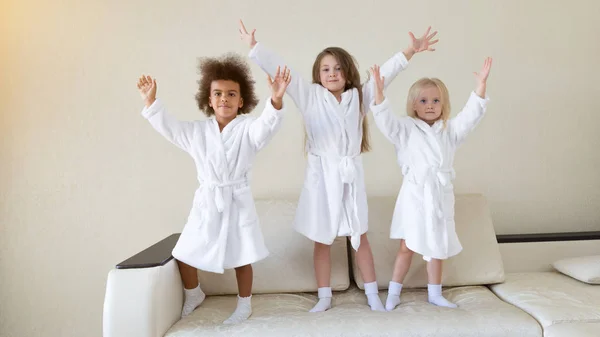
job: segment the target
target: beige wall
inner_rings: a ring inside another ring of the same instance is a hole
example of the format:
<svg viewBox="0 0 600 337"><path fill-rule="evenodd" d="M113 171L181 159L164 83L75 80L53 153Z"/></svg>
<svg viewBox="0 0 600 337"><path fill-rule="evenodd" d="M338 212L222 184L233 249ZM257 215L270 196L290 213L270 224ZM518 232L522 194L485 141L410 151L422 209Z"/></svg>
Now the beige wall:
<svg viewBox="0 0 600 337"><path fill-rule="evenodd" d="M196 184L191 159L155 133L140 116L141 102L135 87L136 78L144 72L157 76L160 96L176 116L184 120L200 117L193 99L196 83L196 57L229 51L248 52L238 41L236 19L243 16L248 27L257 27L257 38L277 51L307 77L315 54L326 45L344 46L358 58L363 73L371 63L382 62L408 44L407 31L423 32L429 23L440 32L437 52L416 56L409 69L399 76L387 93L401 112L409 85L420 76L438 76L448 84L456 113L474 86L472 72L478 70L485 56L494 56L494 65L489 82L490 113L456 156L456 193L477 192L488 195L498 233L600 230L599 123L598 98L600 94L598 59L600 44L597 37L600 3L595 0L555 1L530 0L526 1L380 1L369 5L366 1L261 1L254 7L249 1L4 1L0 4L1 50L0 68L0 336L100 336L103 293L107 272L118 262L171 233L180 231ZM256 197L298 196L304 171L301 121L289 98L289 111L282 130L257 158L253 186ZM364 156L369 195L395 195L402 179L391 147L371 122L373 152ZM254 66L261 98L268 94L261 72Z"/></svg>

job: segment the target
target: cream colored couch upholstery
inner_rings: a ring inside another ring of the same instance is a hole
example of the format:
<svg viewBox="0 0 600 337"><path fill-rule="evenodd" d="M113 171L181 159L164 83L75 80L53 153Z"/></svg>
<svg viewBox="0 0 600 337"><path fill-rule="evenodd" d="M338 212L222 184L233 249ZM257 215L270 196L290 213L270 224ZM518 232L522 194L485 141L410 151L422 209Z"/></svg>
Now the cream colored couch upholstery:
<svg viewBox="0 0 600 337"><path fill-rule="evenodd" d="M538 272L536 273L521 273L509 274L505 283L491 286L491 290L501 299L520 308L535 318L544 327L544 336L600 336L600 286L587 284L557 272Z"/></svg>
<svg viewBox="0 0 600 337"><path fill-rule="evenodd" d="M333 308L322 314L312 314L307 311L316 303L316 296L311 294L257 295L253 300L253 314L252 319L238 326L224 326L220 323L229 316L236 304L234 296L209 298L205 304L191 315L178 322L165 334L169 337L221 336L260 336L269 337L292 336L391 336L404 336L408 337L435 336L447 337L464 336L502 336L541 336L541 330L538 324L526 313L500 300L484 286L469 286L447 290L444 295L459 304L460 309L453 310L431 306L426 302L426 290L408 290L403 295L403 304L397 309L390 313L373 312L368 309L364 292L356 287L344 292L334 294ZM381 293L380 297L385 301L385 293Z"/></svg>
<svg viewBox="0 0 600 337"><path fill-rule="evenodd" d="M574 332L594 331L600 303L600 298L588 296L589 304L596 306L596 310L563 317L560 311L545 312L540 305L531 305L544 299L544 292L533 293L530 302L513 300L513 293L524 286L519 275L505 275L486 200L480 195L459 195L456 199L457 228L464 248L462 253L444 264L445 282L444 295L459 305L457 309L441 308L428 304L425 286L425 272L421 258L417 256L402 295L402 304L392 312L372 312L367 306L359 273L352 265L351 250L343 238L337 239L332 248L332 285L334 289L333 308L325 313L311 313L307 311L317 302L312 259L313 243L291 229L296 203L289 200L256 200L263 231L271 256L254 266L253 314L248 321L236 326L225 326L220 323L236 308L235 276L232 272L222 275L198 273L202 288L211 296L190 316L180 320L182 301L182 286L176 263L172 260L149 268L115 269L109 272L105 298L103 323L105 337L262 336L544 336L578 336ZM373 249L381 296L384 301L398 242L388 239L389 225L395 198L369 198L370 243ZM583 292L579 284L548 279L549 275L532 273L550 289L556 286L558 293ZM572 302L560 302L562 306L573 306L575 311L583 311L582 298ZM170 250L165 250L166 260L170 257ZM594 294L600 287L593 290L585 290ZM357 278L356 283L349 275Z"/></svg>

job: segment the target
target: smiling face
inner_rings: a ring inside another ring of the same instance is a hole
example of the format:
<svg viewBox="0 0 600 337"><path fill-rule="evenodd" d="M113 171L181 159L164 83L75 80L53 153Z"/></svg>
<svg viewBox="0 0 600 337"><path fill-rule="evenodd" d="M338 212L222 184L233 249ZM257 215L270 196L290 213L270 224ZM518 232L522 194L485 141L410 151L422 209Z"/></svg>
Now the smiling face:
<svg viewBox="0 0 600 337"><path fill-rule="evenodd" d="M211 82L209 106L214 110L216 118L220 121L232 121L237 115L239 110L243 105L243 100L240 91L240 85L236 82L228 80L216 80Z"/></svg>
<svg viewBox="0 0 600 337"><path fill-rule="evenodd" d="M346 83L346 80L343 73L342 68L337 59L331 54L326 54L321 60L319 66L319 77L321 85L322 85L335 95L344 91Z"/></svg>

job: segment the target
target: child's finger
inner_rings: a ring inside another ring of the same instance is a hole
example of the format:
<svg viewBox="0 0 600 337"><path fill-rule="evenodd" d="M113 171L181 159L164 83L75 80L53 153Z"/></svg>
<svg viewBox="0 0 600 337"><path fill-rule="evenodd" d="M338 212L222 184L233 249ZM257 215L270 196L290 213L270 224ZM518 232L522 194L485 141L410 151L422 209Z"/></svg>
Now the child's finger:
<svg viewBox="0 0 600 337"><path fill-rule="evenodd" d="M247 31L245 25L244 25L242 20L240 19L239 21L241 33L242 31L245 34L247 34Z"/></svg>
<svg viewBox="0 0 600 337"><path fill-rule="evenodd" d="M429 26L427 30L423 36L423 38L427 37L431 29L431 26Z"/></svg>

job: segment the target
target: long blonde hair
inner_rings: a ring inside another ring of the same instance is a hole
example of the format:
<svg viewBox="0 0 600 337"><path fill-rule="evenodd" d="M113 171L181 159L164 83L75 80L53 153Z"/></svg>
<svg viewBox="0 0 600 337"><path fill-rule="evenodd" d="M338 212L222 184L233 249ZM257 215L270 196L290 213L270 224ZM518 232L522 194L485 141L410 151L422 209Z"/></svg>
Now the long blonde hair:
<svg viewBox="0 0 600 337"><path fill-rule="evenodd" d="M451 111L451 107L449 97L449 92L447 88L444 83L440 80L436 78L422 78L417 81L410 87L407 99L407 115L414 118L418 118L417 114L414 108L414 104L420 95L421 92L424 88L432 86L437 87L441 95L442 111L440 118L442 119L445 127L446 123L450 116Z"/></svg>
<svg viewBox="0 0 600 337"><path fill-rule="evenodd" d="M363 117L362 126L361 154L362 153L370 151L369 128L366 113L363 108L363 99L362 86L356 60L352 55L345 50L339 47L328 47L319 53L315 60L312 73L313 83L323 85L320 81L320 64L322 59L327 55L333 56L340 64L341 70L346 82L344 90L348 90L354 88L358 89L360 112L360 116ZM305 139L306 137L306 129L305 131Z"/></svg>

